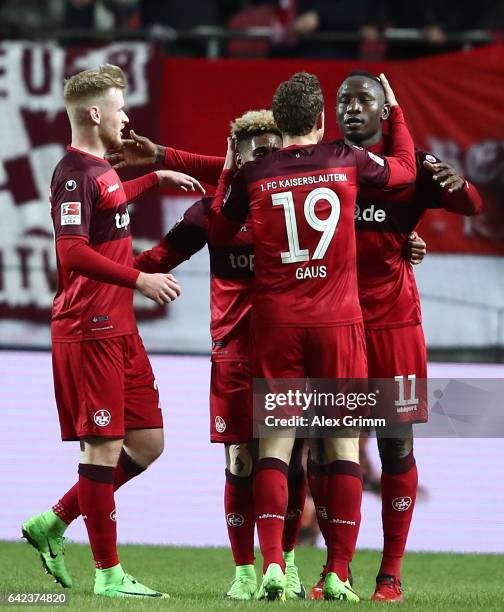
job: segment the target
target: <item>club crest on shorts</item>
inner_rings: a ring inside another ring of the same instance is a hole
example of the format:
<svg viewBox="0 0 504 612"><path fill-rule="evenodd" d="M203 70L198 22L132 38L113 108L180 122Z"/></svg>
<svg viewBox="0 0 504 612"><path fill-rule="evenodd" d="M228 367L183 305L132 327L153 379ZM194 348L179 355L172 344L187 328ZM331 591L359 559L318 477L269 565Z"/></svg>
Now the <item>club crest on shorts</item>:
<svg viewBox="0 0 504 612"><path fill-rule="evenodd" d="M96 411L93 417L94 423L101 427L106 427L111 421L111 416L110 412L104 409L99 409L101 410Z"/></svg>
<svg viewBox="0 0 504 612"><path fill-rule="evenodd" d="M226 423L222 417L216 415L215 420L215 428L218 433L223 433L226 429Z"/></svg>
<svg viewBox="0 0 504 612"><path fill-rule="evenodd" d="M116 522L116 509L114 509L110 514L110 519L114 522Z"/></svg>
<svg viewBox="0 0 504 612"><path fill-rule="evenodd" d="M392 501L392 505L393 509L399 512L401 512L405 511L409 509L412 503L412 498L408 496L405 496L396 498Z"/></svg>
<svg viewBox="0 0 504 612"><path fill-rule="evenodd" d="M229 526L234 527L239 527L243 525L245 521L244 516L238 513L229 513L226 517L227 522Z"/></svg>

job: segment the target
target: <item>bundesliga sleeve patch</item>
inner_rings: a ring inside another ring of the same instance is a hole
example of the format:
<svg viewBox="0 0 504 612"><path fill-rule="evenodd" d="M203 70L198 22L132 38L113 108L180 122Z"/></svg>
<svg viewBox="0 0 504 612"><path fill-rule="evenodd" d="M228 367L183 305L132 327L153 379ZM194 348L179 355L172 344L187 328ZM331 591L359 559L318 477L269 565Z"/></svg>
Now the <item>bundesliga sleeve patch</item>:
<svg viewBox="0 0 504 612"><path fill-rule="evenodd" d="M61 204L61 225L81 225L81 202L66 202Z"/></svg>
<svg viewBox="0 0 504 612"><path fill-rule="evenodd" d="M383 167L385 162L384 161L382 158L368 151L368 156L374 161L378 164Z"/></svg>

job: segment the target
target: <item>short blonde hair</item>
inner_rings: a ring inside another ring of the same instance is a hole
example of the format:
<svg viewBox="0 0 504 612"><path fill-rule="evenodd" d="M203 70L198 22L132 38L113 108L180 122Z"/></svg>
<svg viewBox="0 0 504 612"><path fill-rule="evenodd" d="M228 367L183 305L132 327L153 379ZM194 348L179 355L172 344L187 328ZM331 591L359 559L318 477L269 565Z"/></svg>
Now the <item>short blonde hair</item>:
<svg viewBox="0 0 504 612"><path fill-rule="evenodd" d="M65 81L64 90L64 101L66 106L73 105L78 102L97 96L101 95L111 88L125 89L126 85L126 78L121 68L117 66L109 64L105 64L100 66L98 70L89 70L83 71L71 77Z"/></svg>
<svg viewBox="0 0 504 612"><path fill-rule="evenodd" d="M238 143L248 140L260 134L267 133L273 133L281 136L280 132L273 118L273 113L269 110L262 109L260 110L250 110L230 123L231 129L231 135L236 139Z"/></svg>

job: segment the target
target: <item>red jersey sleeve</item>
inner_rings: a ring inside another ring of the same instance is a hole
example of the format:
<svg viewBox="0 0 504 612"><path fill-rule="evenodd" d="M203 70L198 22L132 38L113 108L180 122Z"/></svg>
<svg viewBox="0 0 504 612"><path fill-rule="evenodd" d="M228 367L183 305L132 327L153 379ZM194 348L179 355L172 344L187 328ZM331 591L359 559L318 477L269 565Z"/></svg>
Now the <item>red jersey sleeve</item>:
<svg viewBox="0 0 504 612"><path fill-rule="evenodd" d="M51 213L53 218L55 235L56 239L61 236L68 235L76 235L88 238L92 213L99 200L99 190L95 178L82 171L73 171L71 176L65 177L58 183L51 185Z"/></svg>
<svg viewBox="0 0 504 612"><path fill-rule="evenodd" d="M142 176L122 183L126 197L127 202L130 202L144 193L153 187L157 187L159 183L157 175L154 171Z"/></svg>
<svg viewBox="0 0 504 612"><path fill-rule="evenodd" d="M389 147L389 156L378 155L353 145L356 159L358 182L360 186L368 186L381 187L386 189L401 188L412 184L415 180L417 171L414 144L403 115L402 111L397 105L391 108L391 115L389 121L390 128Z"/></svg>
<svg viewBox="0 0 504 612"><path fill-rule="evenodd" d="M215 196L214 196L209 214L209 242L215 245L223 244L229 241L237 232L248 216L250 203L248 196L247 185L243 175L243 168L233 176L233 171L229 170L223 170L219 182Z"/></svg>
<svg viewBox="0 0 504 612"><path fill-rule="evenodd" d="M156 246L149 250L143 252L135 258L135 267L145 272L166 272L171 270L203 248L207 242L207 234L209 202L199 201L188 209L167 234Z"/></svg>
<svg viewBox="0 0 504 612"><path fill-rule="evenodd" d="M222 171L225 159L224 157L198 155L184 151L166 147L164 165L171 169L187 173L199 180L211 185L217 185Z"/></svg>
<svg viewBox="0 0 504 612"><path fill-rule="evenodd" d="M56 240L56 249L59 260L62 266L69 270L76 272L93 280L113 284L130 288L135 288L137 279L139 275L138 271L113 261L97 252L87 244L87 239L83 236L63 236Z"/></svg>

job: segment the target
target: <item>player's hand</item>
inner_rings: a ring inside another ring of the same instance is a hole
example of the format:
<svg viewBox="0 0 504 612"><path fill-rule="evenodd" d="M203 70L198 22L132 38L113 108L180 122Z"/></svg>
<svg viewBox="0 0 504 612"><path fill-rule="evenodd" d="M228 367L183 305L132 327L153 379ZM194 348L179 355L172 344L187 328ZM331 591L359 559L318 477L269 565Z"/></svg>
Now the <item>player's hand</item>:
<svg viewBox="0 0 504 612"><path fill-rule="evenodd" d="M167 170L160 170L155 172L158 177L159 185L160 189L173 188L179 188L185 192L198 191L203 194L206 194L205 190L197 180L187 174L179 172Z"/></svg>
<svg viewBox="0 0 504 612"><path fill-rule="evenodd" d="M397 106L398 104L397 100L393 91L384 73L380 73L379 79L383 86L385 92L386 98L386 102L391 106Z"/></svg>
<svg viewBox="0 0 504 612"><path fill-rule="evenodd" d="M236 165L236 139L233 137L227 137L227 150L224 164L223 169L236 170L237 166Z"/></svg>
<svg viewBox="0 0 504 612"><path fill-rule="evenodd" d="M412 232L409 236L408 240L404 246L405 256L413 266L421 263L425 256L427 251L425 242L416 232Z"/></svg>
<svg viewBox="0 0 504 612"><path fill-rule="evenodd" d="M445 162L440 162L432 163L424 159L423 166L432 173L434 179L443 189L447 189L449 193L460 191L465 188L466 180L460 176L454 168Z"/></svg>
<svg viewBox="0 0 504 612"><path fill-rule="evenodd" d="M130 134L131 139L123 139L121 147L110 152L105 156L109 162L116 170L128 166L148 165L156 163L162 163L164 159L164 154L165 148L154 143L146 137L138 135L131 129Z"/></svg>
<svg viewBox="0 0 504 612"><path fill-rule="evenodd" d="M136 289L142 293L146 297L161 305L175 300L181 293L181 288L174 276L171 274L156 273L152 274L140 272L136 282Z"/></svg>

